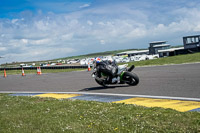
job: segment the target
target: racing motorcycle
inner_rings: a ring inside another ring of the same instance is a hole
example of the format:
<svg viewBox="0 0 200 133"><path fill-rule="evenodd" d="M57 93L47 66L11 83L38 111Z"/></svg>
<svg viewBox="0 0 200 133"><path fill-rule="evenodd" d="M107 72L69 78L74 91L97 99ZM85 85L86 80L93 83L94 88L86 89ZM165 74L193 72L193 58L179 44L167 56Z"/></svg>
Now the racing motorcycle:
<svg viewBox="0 0 200 133"><path fill-rule="evenodd" d="M133 64L130 68L128 68L128 64L119 65L117 66L114 62L113 64L108 62L109 61L105 61L98 63L94 63L92 76L98 84L104 87L111 84L125 84L125 83L129 85L134 86L138 84L139 82L139 78L135 73L131 72L135 67Z"/></svg>

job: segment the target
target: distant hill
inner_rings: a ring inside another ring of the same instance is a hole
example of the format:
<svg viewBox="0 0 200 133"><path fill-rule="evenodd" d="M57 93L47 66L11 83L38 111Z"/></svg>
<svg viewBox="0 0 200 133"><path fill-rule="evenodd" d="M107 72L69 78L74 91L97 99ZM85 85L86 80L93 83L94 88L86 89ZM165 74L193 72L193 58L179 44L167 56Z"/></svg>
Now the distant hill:
<svg viewBox="0 0 200 133"><path fill-rule="evenodd" d="M117 50L109 51L101 52L93 53L82 55L74 56L59 58L50 60L36 61L19 62L8 63L6 64L1 64L1 67L6 67L4 66L8 67L12 67L19 66L19 64L23 63L26 64L30 64L34 62L34 64L35 62L37 66L38 65L42 63L53 62L57 62L57 60L61 60L76 59L81 59L89 57L96 57L100 56L115 55L117 53L126 51L135 50L142 50L140 49L124 49L122 50Z"/></svg>
<svg viewBox="0 0 200 133"><path fill-rule="evenodd" d="M136 50L145 50L143 49L126 49L122 50L118 50L108 51L102 52L92 53L84 55L80 55L76 56L67 57L56 59L54 60L60 60L73 59L77 58L80 59L88 57L94 57L103 56L114 55L118 53L127 51Z"/></svg>
<svg viewBox="0 0 200 133"><path fill-rule="evenodd" d="M39 61L35 61L19 62L3 64L0 65L1 67L5 66L9 67L9 65L13 66L13 65L17 66L22 63L27 64L31 64L33 62L37 64L35 65L38 65L42 63L53 62L57 62L57 60L61 60L76 59L81 59L91 57L106 56L110 55L114 55L121 52L136 50L146 50L144 49L125 49L121 50L116 50L110 51L100 52L87 54L83 55L73 56L60 58L48 60ZM182 45L179 45L175 46L171 46L172 48L181 47L182 47Z"/></svg>

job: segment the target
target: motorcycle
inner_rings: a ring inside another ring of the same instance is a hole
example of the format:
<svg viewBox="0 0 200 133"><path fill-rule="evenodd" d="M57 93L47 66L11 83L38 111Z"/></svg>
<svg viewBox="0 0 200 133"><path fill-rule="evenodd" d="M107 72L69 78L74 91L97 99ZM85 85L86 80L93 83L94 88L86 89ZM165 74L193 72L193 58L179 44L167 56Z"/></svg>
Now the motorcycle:
<svg viewBox="0 0 200 133"><path fill-rule="evenodd" d="M139 78L135 73L131 72L135 67L133 64L130 68L128 68L128 64L118 65L113 65L106 63L98 63L93 66L93 71L92 76L98 84L104 87L107 87L107 85L114 84L125 84L125 83L129 85L134 86L138 84L139 82Z"/></svg>

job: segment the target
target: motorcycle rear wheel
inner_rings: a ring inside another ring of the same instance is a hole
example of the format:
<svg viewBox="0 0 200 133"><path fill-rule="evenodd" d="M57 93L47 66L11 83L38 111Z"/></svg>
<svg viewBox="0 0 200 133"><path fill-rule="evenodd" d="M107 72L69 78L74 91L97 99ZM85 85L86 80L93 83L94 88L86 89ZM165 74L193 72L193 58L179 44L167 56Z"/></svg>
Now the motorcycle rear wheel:
<svg viewBox="0 0 200 133"><path fill-rule="evenodd" d="M123 81L124 81L128 84L134 86L138 84L139 82L139 78L135 73L129 72L124 72L123 79L122 77Z"/></svg>

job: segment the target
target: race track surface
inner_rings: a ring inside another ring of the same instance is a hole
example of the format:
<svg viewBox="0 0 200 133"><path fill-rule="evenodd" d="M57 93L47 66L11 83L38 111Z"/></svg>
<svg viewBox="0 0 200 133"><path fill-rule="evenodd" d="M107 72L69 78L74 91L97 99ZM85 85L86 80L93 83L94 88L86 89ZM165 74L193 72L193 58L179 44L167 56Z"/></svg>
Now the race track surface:
<svg viewBox="0 0 200 133"><path fill-rule="evenodd" d="M119 85L113 85L107 88L104 88L98 85L95 81L91 76L91 72L84 71L78 72L54 73L45 74L39 75L33 74L29 74L24 77L20 75L10 75L6 78L0 77L0 93L13 91L18 92L80 92L101 93L105 93L126 94L141 95L162 96L179 97L196 98L200 98L200 63L195 64L173 65L162 66L146 67L136 67L133 72L135 72L139 76L140 80L139 85L135 86L129 86L125 84Z"/></svg>

